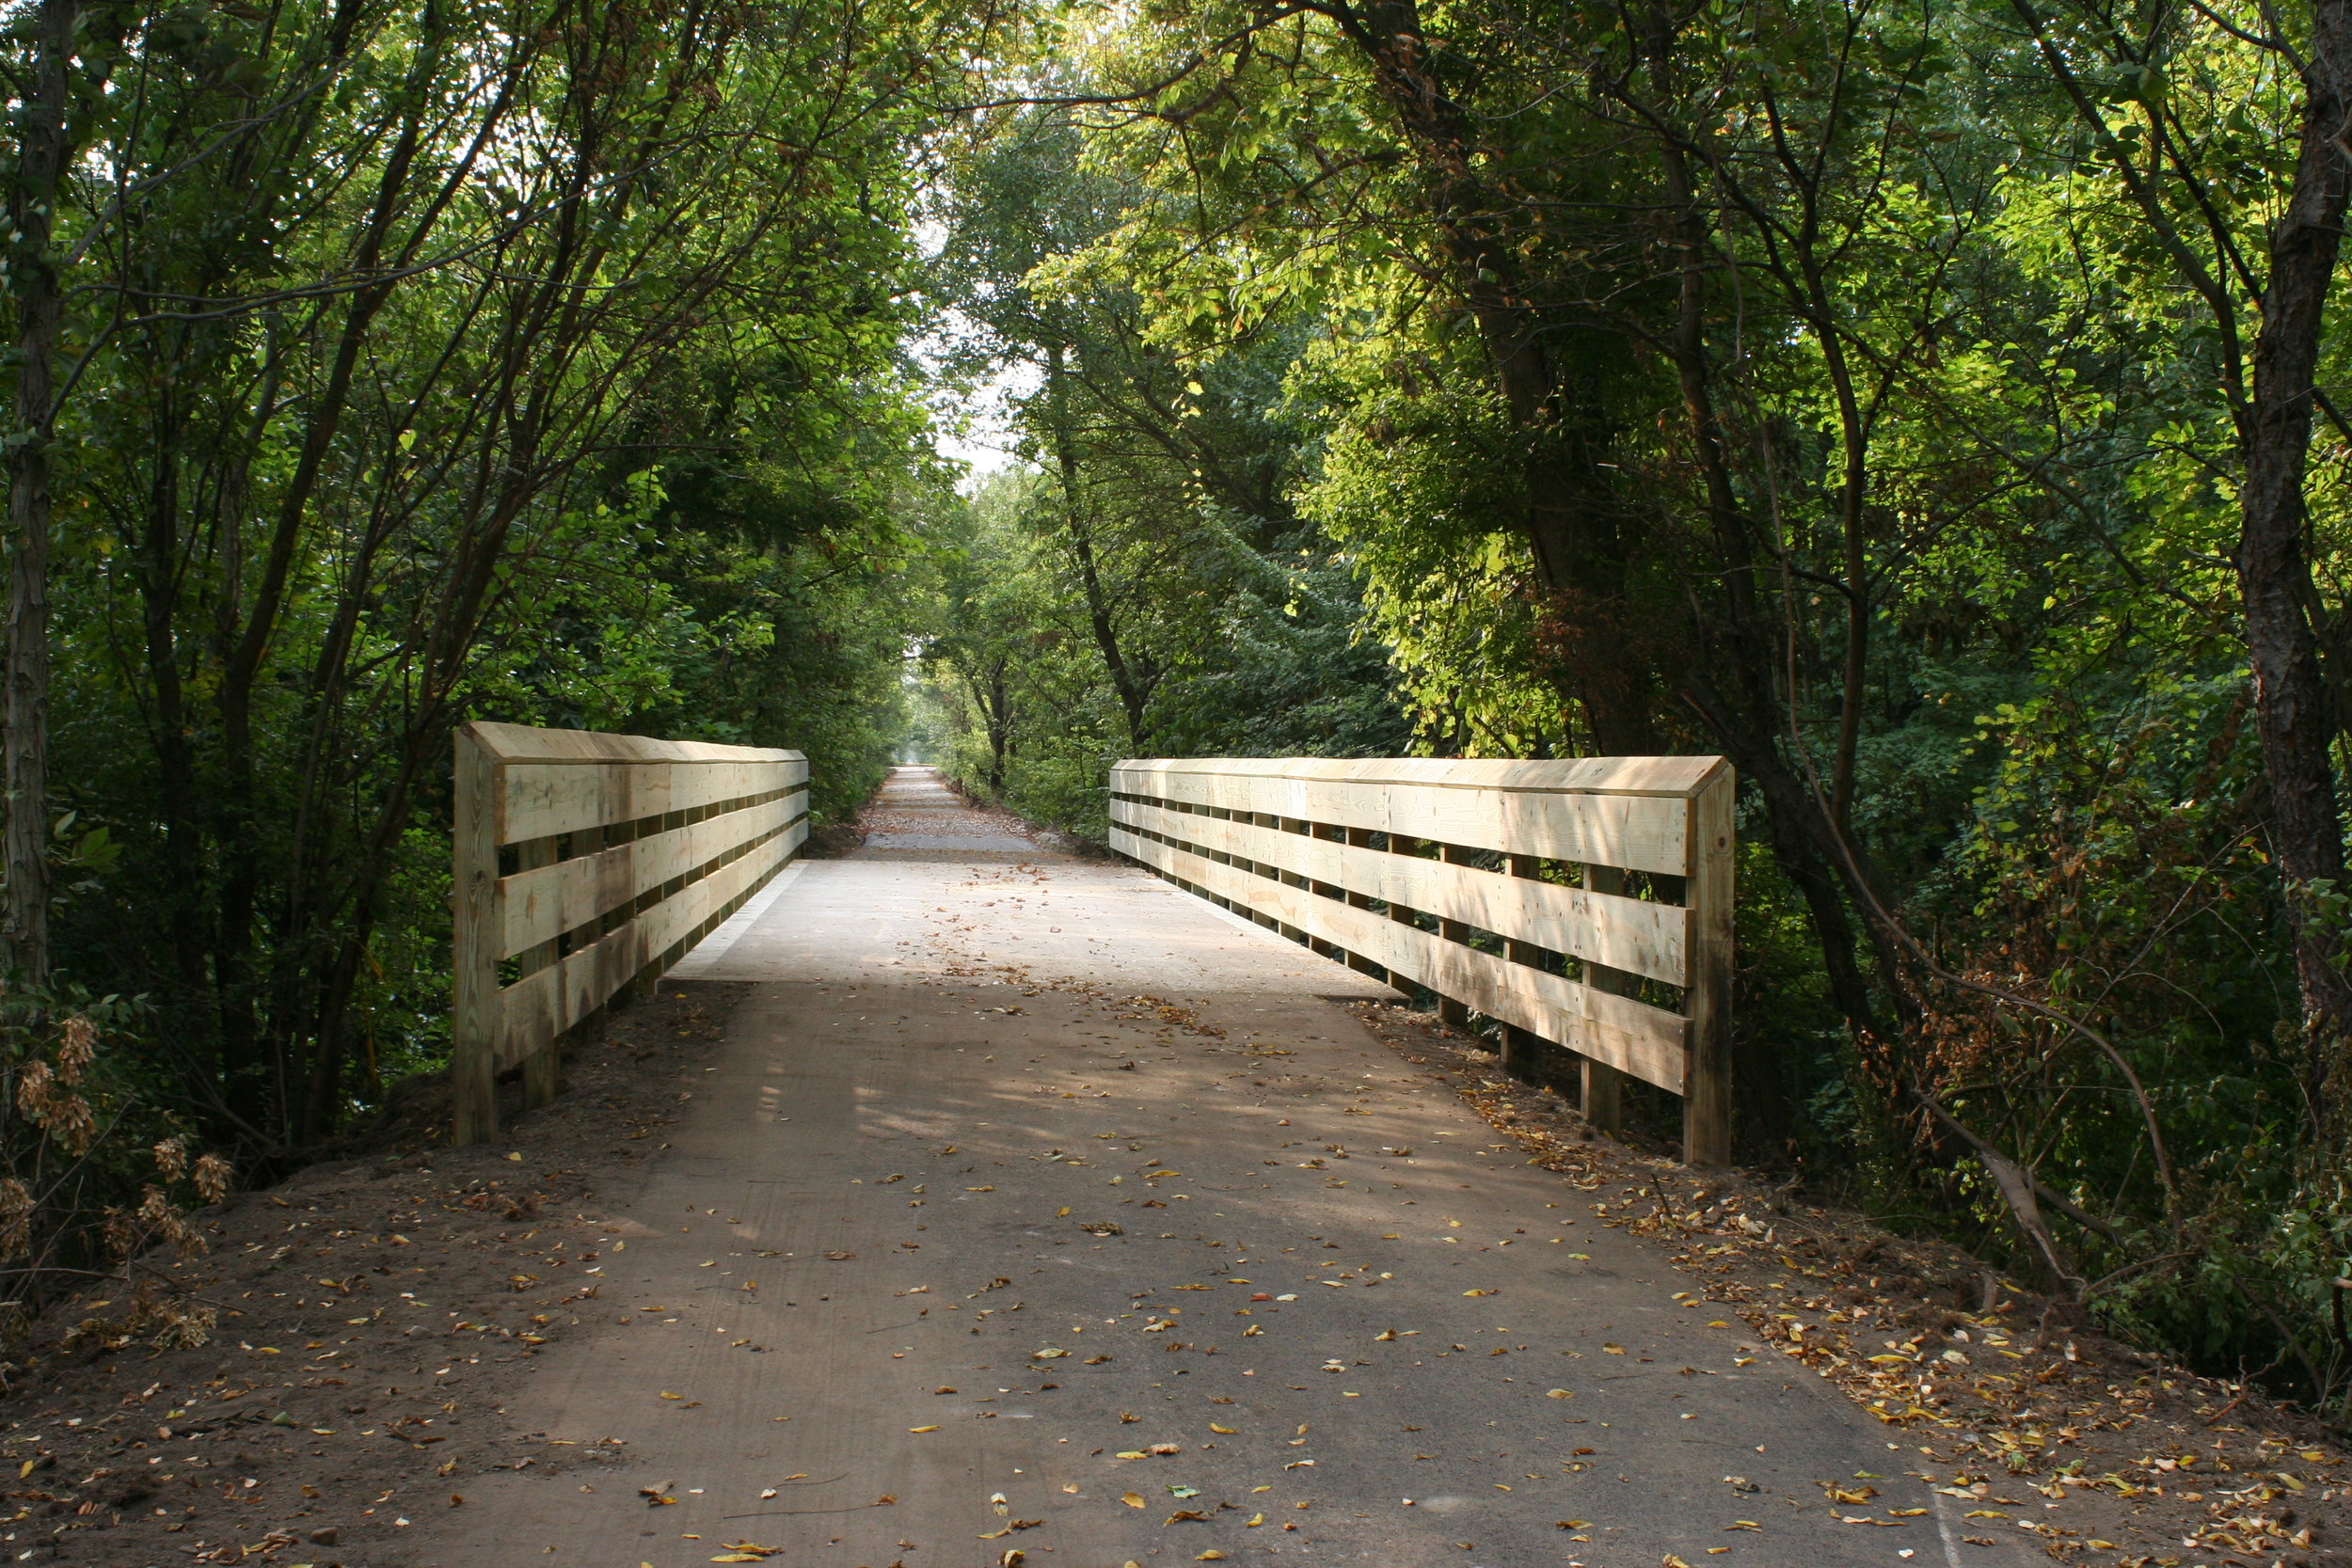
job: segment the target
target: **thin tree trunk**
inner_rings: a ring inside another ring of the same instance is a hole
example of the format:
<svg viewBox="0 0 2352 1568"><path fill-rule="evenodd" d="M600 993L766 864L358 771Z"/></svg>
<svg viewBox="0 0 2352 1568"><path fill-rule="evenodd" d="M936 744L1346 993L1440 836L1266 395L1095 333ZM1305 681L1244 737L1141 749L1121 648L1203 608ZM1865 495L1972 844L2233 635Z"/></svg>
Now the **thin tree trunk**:
<svg viewBox="0 0 2352 1568"><path fill-rule="evenodd" d="M1049 394L1053 407L1053 437L1061 478L1066 527L1071 552L1078 567L1090 629L1120 705L1136 755L1146 751L1146 712L1150 693L1124 655L1104 587L1089 528L1085 521L1079 492L1079 461L1070 433L1066 388L1067 373L1062 345L1055 344L1048 352Z"/></svg>
<svg viewBox="0 0 2352 1568"><path fill-rule="evenodd" d="M48 576L51 524L51 444L55 410L54 358L63 309L63 291L51 254L55 213L72 151L68 117L72 48L81 0L41 0L33 17L37 55L20 111L19 159L8 210L16 232L17 356L16 420L9 457L9 521L12 552L7 629L5 700L0 702L7 805L4 855L8 899L0 930L8 965L24 985L45 985L50 971L49 910L51 888L47 776L50 674Z"/></svg>

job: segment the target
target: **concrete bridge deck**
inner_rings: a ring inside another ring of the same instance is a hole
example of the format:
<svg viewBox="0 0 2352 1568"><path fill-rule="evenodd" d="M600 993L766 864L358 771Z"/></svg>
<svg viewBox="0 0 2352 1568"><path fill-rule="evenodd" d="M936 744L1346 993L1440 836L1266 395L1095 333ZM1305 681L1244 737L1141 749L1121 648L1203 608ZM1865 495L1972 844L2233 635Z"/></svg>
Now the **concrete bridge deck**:
<svg viewBox="0 0 2352 1568"><path fill-rule="evenodd" d="M2026 1543L1960 1545L1958 1515L1914 1479L1886 1430L1778 1354L1758 1355L1671 1299L1687 1285L1657 1247L1593 1224L1581 1193L1510 1151L1439 1083L1383 1044L1338 1002L1391 995L1350 971L1128 867L1059 856L954 797L926 769L899 769L862 852L796 866L688 959L679 974L756 983L672 1133L674 1147L600 1261L599 1329L552 1346L509 1423L587 1448L621 1443L610 1464L489 1477L412 1537L418 1564L679 1568L779 1547L774 1561L827 1568L1103 1568L1197 1560L1522 1565L2020 1563L2042 1559ZM1820 1482L1878 1472L1877 1528L1824 1509Z"/></svg>

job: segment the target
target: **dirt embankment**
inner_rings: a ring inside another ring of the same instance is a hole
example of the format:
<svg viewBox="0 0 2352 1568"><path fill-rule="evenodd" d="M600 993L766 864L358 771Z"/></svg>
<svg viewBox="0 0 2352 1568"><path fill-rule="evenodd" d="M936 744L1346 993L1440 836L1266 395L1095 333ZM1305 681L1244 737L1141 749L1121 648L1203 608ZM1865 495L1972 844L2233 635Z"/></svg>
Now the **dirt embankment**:
<svg viewBox="0 0 2352 1568"><path fill-rule="evenodd" d="M614 1243L597 1219L599 1199L624 1193L664 1144L662 1127L692 1085L743 986L665 982L658 997L617 1014L605 1038L571 1054L564 1096L491 1145L457 1150L441 1146L446 1091L405 1094L402 1119L368 1155L311 1165L273 1190L243 1194L199 1216L211 1251L175 1270L187 1290L220 1308L219 1327L207 1346L158 1352L139 1348L53 1361L0 1402L0 1449L11 1475L0 1526L0 1560L103 1564L108 1568L195 1562L396 1568L402 1532L422 1511L464 1508L469 1478L495 1466L529 1463L501 1409L535 1354L596 1311L598 1258ZM56 1327L106 1308L97 1291L52 1315Z"/></svg>

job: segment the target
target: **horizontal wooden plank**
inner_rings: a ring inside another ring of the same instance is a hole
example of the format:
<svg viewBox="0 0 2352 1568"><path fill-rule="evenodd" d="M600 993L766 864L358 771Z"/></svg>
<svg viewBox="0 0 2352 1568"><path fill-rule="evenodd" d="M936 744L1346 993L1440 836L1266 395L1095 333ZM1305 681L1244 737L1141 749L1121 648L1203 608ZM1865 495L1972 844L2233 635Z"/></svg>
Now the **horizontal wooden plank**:
<svg viewBox="0 0 2352 1568"><path fill-rule="evenodd" d="M1715 755L1527 759L1363 758L1193 758L1129 759L1114 764L1114 771L1177 772L1245 778L1294 779L1373 785L1406 784L1430 787L1695 796L1726 763Z"/></svg>
<svg viewBox="0 0 2352 1568"><path fill-rule="evenodd" d="M1152 841L1113 824L1109 836L1111 847L1153 867L1365 958L1475 1009L1676 1093L1682 1091L1687 1055L1687 1021L1678 1015L1490 955L1361 909Z"/></svg>
<svg viewBox="0 0 2352 1568"><path fill-rule="evenodd" d="M1114 799L1110 805L1112 821L1142 828L1216 852L1266 864L1391 904L1398 904L1620 970L1677 985L1684 984L1684 940L1688 910L1332 841L1245 822Z"/></svg>
<svg viewBox="0 0 2352 1568"><path fill-rule="evenodd" d="M572 859L501 878L505 928L499 957L509 957L584 925L663 883L706 864L729 850L781 827L803 814L807 796L803 792Z"/></svg>
<svg viewBox="0 0 2352 1568"><path fill-rule="evenodd" d="M806 824L802 821L751 853L690 885L685 890L596 942L503 989L500 993L499 1071L522 1061L595 1010L650 963L736 897L747 893L791 858L805 837Z"/></svg>
<svg viewBox="0 0 2352 1568"><path fill-rule="evenodd" d="M473 721L464 728L489 755L500 762L623 762L806 761L798 751L660 739L646 736L573 730L550 729L490 721Z"/></svg>
<svg viewBox="0 0 2352 1568"><path fill-rule="evenodd" d="M626 763L510 763L500 766L498 842L502 845L687 810L805 785L808 774L805 760L688 762L651 765Z"/></svg>
<svg viewBox="0 0 2352 1568"><path fill-rule="evenodd" d="M1346 779L1227 768L1219 770L1186 763L1120 764L1112 772L1111 791L1238 812L1247 812L1404 835L1510 853L1679 875L1687 868L1689 800L1680 793L1635 794Z"/></svg>

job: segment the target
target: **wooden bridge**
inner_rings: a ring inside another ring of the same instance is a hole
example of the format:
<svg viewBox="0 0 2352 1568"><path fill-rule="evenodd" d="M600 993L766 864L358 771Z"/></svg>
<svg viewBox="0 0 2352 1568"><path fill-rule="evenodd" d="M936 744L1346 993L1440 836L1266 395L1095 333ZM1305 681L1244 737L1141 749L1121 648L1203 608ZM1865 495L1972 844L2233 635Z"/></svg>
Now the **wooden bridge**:
<svg viewBox="0 0 2352 1568"><path fill-rule="evenodd" d="M561 1031L628 985L747 983L719 1055L686 1082L670 1148L580 1276L580 1324L535 1360L534 1383L501 1418L575 1459L477 1481L463 1510L415 1522L408 1562L481 1568L776 1560L837 1568L1099 1568L1243 1559L1377 1565L2024 1564L2029 1545L1962 1546L1959 1520L1879 1422L1767 1346L1652 1244L1605 1224L1592 1204L1620 1197L1539 1167L1457 1100L1403 1012L1410 991L1483 1026L1519 1070L1563 1081L1606 1119L1621 1074L1683 1092L1692 1152L1721 1158L1732 1129L1721 1074L1729 956L1730 773L1713 759L1540 764L1135 762L1110 777L1119 859L1083 858L957 798L930 768L897 769L846 859L797 859L806 766L790 752L660 752L480 725L461 741L458 885L463 1132L489 1135L497 1075L520 1071L533 1099L557 1092ZM1885 1512L1823 1509L1820 1484L1866 1470Z"/></svg>

